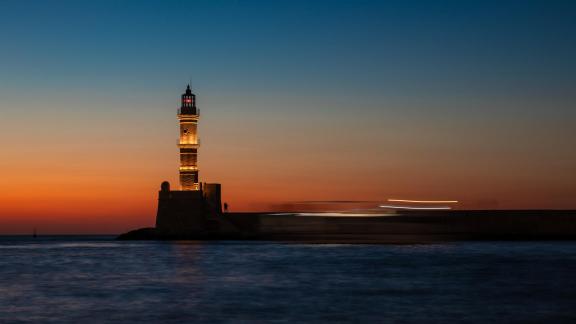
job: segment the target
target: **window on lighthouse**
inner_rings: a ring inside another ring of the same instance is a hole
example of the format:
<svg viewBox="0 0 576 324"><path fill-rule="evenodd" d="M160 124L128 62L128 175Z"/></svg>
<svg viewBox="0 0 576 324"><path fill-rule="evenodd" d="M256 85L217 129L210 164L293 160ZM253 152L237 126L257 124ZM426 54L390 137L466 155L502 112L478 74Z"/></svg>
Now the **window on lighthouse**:
<svg viewBox="0 0 576 324"><path fill-rule="evenodd" d="M184 105L187 106L191 106L192 100L190 97L185 97L184 100Z"/></svg>

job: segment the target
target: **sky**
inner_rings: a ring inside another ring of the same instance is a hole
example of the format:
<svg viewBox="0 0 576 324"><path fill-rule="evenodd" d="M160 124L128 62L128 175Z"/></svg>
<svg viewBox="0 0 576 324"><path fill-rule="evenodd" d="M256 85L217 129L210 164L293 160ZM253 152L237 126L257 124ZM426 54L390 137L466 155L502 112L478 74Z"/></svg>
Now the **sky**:
<svg viewBox="0 0 576 324"><path fill-rule="evenodd" d="M263 211L296 201L343 200L384 201L389 198L459 200L459 208L516 209L541 208L576 208L576 1L350 1L159 1L4 1L0 3L0 234L50 233L111 234L154 224L159 186L165 180L177 185L178 161L176 109L187 83L191 84L201 111L199 164L201 181L222 183L223 197L233 211Z"/></svg>

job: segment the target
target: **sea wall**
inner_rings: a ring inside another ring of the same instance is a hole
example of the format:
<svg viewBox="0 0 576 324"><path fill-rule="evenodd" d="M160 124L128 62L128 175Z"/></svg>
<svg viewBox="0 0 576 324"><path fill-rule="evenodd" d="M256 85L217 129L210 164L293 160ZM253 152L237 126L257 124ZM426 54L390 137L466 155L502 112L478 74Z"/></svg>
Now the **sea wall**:
<svg viewBox="0 0 576 324"><path fill-rule="evenodd" d="M368 217L336 217L284 215L260 213L251 213L226 214L227 218L244 232L261 239L282 240L368 243L449 241L464 240L517 240L556 239L576 239L576 211L532 210L478 210L474 211L424 212L408 212L390 216Z"/></svg>
<svg viewBox="0 0 576 324"><path fill-rule="evenodd" d="M263 213L222 213L220 207L220 189L218 185L204 187L206 191L171 191L167 187L159 192L159 201L156 228L141 229L122 235L121 239L180 239L203 240L261 240L328 243L420 243L468 240L571 240L576 239L576 211L570 210L483 210L406 212L390 215L377 215L365 217L349 216L330 217L326 216L300 216L296 213L291 214Z"/></svg>

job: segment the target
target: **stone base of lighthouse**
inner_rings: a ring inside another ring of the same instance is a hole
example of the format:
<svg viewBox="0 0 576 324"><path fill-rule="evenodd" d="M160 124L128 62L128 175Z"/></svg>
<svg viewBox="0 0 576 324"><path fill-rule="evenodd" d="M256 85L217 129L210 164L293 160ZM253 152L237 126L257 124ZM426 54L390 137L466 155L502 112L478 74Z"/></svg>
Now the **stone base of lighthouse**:
<svg viewBox="0 0 576 324"><path fill-rule="evenodd" d="M156 235L166 238L187 237L194 235L198 235L216 233L233 233L238 232L232 224L222 217L221 198L221 184L202 184L200 190L182 191L171 191L168 183L164 181L159 192L159 196L156 223Z"/></svg>

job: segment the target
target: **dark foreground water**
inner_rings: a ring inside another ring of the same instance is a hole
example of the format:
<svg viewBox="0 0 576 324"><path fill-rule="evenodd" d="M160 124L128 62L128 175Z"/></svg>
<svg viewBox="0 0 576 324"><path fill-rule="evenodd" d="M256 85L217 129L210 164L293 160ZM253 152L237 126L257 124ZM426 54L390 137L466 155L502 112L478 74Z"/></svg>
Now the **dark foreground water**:
<svg viewBox="0 0 576 324"><path fill-rule="evenodd" d="M228 242L213 243L189 242L117 242L105 237L4 238L0 238L0 323L23 322L50 323L83 323L104 322L133 323L152 322L156 323L285 322L443 323L460 322L483 323L545 323L576 322L576 242L489 242L422 245L320 245Z"/></svg>

